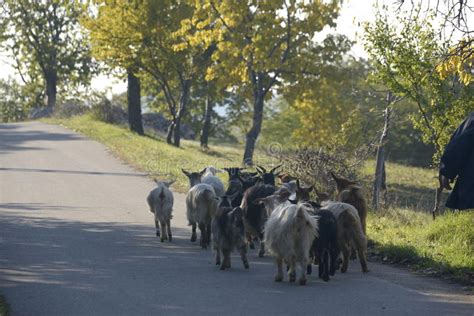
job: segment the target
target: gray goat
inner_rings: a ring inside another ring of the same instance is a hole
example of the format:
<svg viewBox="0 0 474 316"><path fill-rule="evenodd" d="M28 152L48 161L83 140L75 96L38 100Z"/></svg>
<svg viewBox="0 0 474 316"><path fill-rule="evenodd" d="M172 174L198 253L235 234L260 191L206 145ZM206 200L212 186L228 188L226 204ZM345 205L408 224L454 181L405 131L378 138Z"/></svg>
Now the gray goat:
<svg viewBox="0 0 474 316"><path fill-rule="evenodd" d="M155 180L157 187L152 190L147 197L147 201L150 208L150 212L154 214L155 225L156 229L156 236L160 237L160 225L161 227L161 243L166 239L172 242L172 236L170 224L170 221L172 217L172 211L174 200L173 195L169 187L174 181L167 182Z"/></svg>
<svg viewBox="0 0 474 316"><path fill-rule="evenodd" d="M192 227L192 232L191 241L193 242L197 240L196 230L196 226L199 227L201 234L200 243L201 247L205 249L210 242L211 226L211 221L217 210L217 205L218 199L212 186L207 184L201 183L201 178L206 170L206 168L200 172L189 172L182 170L183 172L188 178L190 182L190 189L188 192L186 197L187 217L189 223Z"/></svg>

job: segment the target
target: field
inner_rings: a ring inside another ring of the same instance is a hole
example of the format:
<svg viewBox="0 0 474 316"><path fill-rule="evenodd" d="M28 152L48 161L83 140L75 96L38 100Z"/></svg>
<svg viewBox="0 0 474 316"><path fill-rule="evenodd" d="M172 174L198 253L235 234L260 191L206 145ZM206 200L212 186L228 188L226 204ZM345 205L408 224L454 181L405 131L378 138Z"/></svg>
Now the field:
<svg viewBox="0 0 474 316"><path fill-rule="evenodd" d="M388 191L386 204L379 211L370 213L368 220L368 235L371 246L371 252L384 261L403 264L431 274L441 274L452 277L464 283L472 284L474 275L474 212L453 213L447 212L433 221L427 210L431 209L434 197L434 188L436 184L436 173L432 170L387 163L387 179ZM213 165L220 168L226 166L237 166L241 164L242 149L238 146L213 146L208 150L203 151L195 141L183 141L181 149L169 145L160 137L151 136L141 137L130 132L125 128L99 122L86 115L65 119L51 119L46 122L59 124L83 134L104 144L116 155L128 163L149 174L153 177L175 179L174 189L184 193L188 185L187 180L181 173L181 168L192 170L199 170L208 165ZM259 151L256 159L265 165L278 162ZM366 178L372 174L373 162L369 161L360 176Z"/></svg>

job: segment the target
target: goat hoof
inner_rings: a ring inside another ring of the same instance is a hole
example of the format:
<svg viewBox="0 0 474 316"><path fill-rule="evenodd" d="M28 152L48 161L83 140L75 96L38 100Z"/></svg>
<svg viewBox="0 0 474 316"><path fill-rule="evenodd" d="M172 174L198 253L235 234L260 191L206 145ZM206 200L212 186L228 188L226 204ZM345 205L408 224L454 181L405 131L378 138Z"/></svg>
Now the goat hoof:
<svg viewBox="0 0 474 316"><path fill-rule="evenodd" d="M249 264L248 263L244 263L244 267L245 269L249 269Z"/></svg>
<svg viewBox="0 0 474 316"><path fill-rule="evenodd" d="M259 251L258 256L259 257L264 257L264 251Z"/></svg>
<svg viewBox="0 0 474 316"><path fill-rule="evenodd" d="M221 265L220 268L220 270L225 270L226 267L223 265Z"/></svg>
<svg viewBox="0 0 474 316"><path fill-rule="evenodd" d="M364 274L370 272L370 270L366 268L367 269L363 269L362 271Z"/></svg>
<svg viewBox="0 0 474 316"><path fill-rule="evenodd" d="M311 265L307 265L307 274L311 275L312 273L312 266Z"/></svg>
<svg viewBox="0 0 474 316"><path fill-rule="evenodd" d="M347 268L342 267L341 269L341 273L346 273L347 272Z"/></svg>
<svg viewBox="0 0 474 316"><path fill-rule="evenodd" d="M172 239L172 235L169 235L168 238L168 239L171 243Z"/></svg>
<svg viewBox="0 0 474 316"><path fill-rule="evenodd" d="M306 285L307 281L306 279L300 279L299 281L299 285Z"/></svg>
<svg viewBox="0 0 474 316"><path fill-rule="evenodd" d="M160 241L163 242L164 242L165 239L164 238L160 238Z"/></svg>
<svg viewBox="0 0 474 316"><path fill-rule="evenodd" d="M326 276L322 278L324 280L322 281L328 282L329 281L329 277L327 276Z"/></svg>
<svg viewBox="0 0 474 316"><path fill-rule="evenodd" d="M191 242L195 242L197 240L197 236L193 234L191 237Z"/></svg>
<svg viewBox="0 0 474 316"><path fill-rule="evenodd" d="M296 280L296 275L291 274L290 276L289 274L289 282L295 282Z"/></svg>
<svg viewBox="0 0 474 316"><path fill-rule="evenodd" d="M249 243L249 248L251 249L255 249L255 247L254 243Z"/></svg>
<svg viewBox="0 0 474 316"><path fill-rule="evenodd" d="M160 232L158 230L156 233L157 238L158 237L160 237Z"/></svg>
<svg viewBox="0 0 474 316"><path fill-rule="evenodd" d="M283 276L276 276L274 280L276 282L282 282L283 280Z"/></svg>

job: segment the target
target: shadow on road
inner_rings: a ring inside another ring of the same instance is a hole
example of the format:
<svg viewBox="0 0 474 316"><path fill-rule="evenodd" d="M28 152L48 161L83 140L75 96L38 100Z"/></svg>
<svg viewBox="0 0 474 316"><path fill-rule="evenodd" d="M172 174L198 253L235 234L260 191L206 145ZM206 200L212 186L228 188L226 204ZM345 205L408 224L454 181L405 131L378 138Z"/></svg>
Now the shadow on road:
<svg viewBox="0 0 474 316"><path fill-rule="evenodd" d="M44 148L25 146L24 143L34 141L61 141L82 140L85 138L77 134L67 133L61 133L45 132L37 130L33 131L29 130L22 130L23 125L17 124L0 124L0 155L11 151L24 150L41 150Z"/></svg>
<svg viewBox="0 0 474 316"><path fill-rule="evenodd" d="M392 290L398 286L378 280L376 271L364 276L354 263L346 275L337 275L328 283L323 283L313 275L305 288L287 282L273 283L274 265L270 258L257 258L254 251L249 252L250 270L244 270L238 256L233 256L231 271L219 271L215 264L211 250L203 250L189 241L190 234L188 229L173 229L174 241L161 243L155 235L152 223L148 226L116 223L92 223L23 216L17 215L13 206L10 210L0 210L0 229L2 238L0 246L0 289L12 301L24 303L12 306L12 314L33 314L41 310L40 314L57 315L82 314L95 315L141 315L169 313L176 314L227 314L232 313L269 314L289 314L316 310L324 314L334 312L335 305L343 297L350 301L360 301L357 310L358 314L376 314L383 311L399 309L399 302L409 305L412 312L424 313L434 306L442 313L451 311L450 304L413 290L401 292L394 298ZM337 314L346 314L352 312L355 304L342 305L337 308ZM470 305L460 305L466 309Z"/></svg>
<svg viewBox="0 0 474 316"><path fill-rule="evenodd" d="M0 167L0 171L26 172L43 173L53 173L74 174L97 175L126 176L136 177L137 176L147 176L147 173L134 173L112 172L107 172L87 171L65 170L44 169L26 168L6 168Z"/></svg>

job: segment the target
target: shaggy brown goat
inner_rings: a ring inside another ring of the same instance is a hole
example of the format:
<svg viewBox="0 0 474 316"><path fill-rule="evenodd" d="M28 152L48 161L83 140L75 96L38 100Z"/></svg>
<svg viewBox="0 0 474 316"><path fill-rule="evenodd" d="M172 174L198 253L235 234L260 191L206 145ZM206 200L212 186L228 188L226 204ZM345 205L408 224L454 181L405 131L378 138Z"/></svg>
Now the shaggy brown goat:
<svg viewBox="0 0 474 316"><path fill-rule="evenodd" d="M332 212L336 218L337 224L338 245L343 255L343 264L341 270L342 274L347 271L351 246L356 248L362 271L365 273L369 271L367 266L366 253L366 238L363 232L360 220L356 210L352 205L341 202L327 202L322 205L323 208Z"/></svg>
<svg viewBox="0 0 474 316"><path fill-rule="evenodd" d="M331 172L332 176L336 182L337 190L338 192L336 200L342 202L350 204L356 208L361 222L364 234L366 234L366 221L368 208L367 206L367 202L363 194L361 186L357 182L337 176Z"/></svg>

